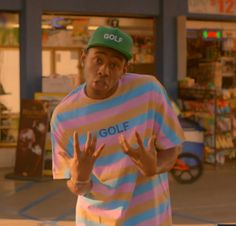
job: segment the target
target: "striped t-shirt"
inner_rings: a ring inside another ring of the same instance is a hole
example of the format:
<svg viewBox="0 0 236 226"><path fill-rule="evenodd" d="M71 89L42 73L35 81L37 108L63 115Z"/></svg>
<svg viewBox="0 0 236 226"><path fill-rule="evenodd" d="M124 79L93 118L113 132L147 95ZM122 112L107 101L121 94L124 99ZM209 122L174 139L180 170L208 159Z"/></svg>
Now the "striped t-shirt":
<svg viewBox="0 0 236 226"><path fill-rule="evenodd" d="M86 96L83 85L77 88L64 98L54 111L51 122L51 127L53 154L53 175L55 179L68 178L70 177L69 167L63 159L58 153L63 150L67 151L72 157L73 153L73 132L78 130L79 138L79 142L82 147L85 144L87 131L97 134L97 146L103 143L107 144L96 161L91 176L93 186L89 194L78 196L76 208L76 226L99 226L103 225L112 226L162 226L171 225L171 213L168 181L168 177L167 173L148 177L143 176L128 155L124 154L118 140L118 136L122 133L131 145L137 145L134 133L135 129L140 134L146 147L148 140L154 132L157 136L157 144L159 149L167 149L175 146L181 143L183 138L183 132L175 114L172 109L171 104L163 87L153 76L133 74L126 74L119 80L119 85L115 93L111 96L105 99L92 99Z"/></svg>

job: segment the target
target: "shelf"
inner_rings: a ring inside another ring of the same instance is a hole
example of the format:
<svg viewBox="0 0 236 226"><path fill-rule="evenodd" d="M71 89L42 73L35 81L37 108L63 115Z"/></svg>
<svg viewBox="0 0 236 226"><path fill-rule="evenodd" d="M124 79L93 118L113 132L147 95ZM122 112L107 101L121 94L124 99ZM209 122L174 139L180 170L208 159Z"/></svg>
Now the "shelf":
<svg viewBox="0 0 236 226"><path fill-rule="evenodd" d="M181 87L179 89L179 95L178 97L181 102L182 110L182 114L186 116L190 116L190 118L196 121L201 127L205 128L204 135L204 142L206 149L208 146L211 150L211 153L206 151L205 154L205 159L207 162L212 154L213 154L215 163L217 163L219 153L224 154L223 150L224 151L236 150L236 148L232 142L236 138L233 138L233 117L234 113L232 110L230 103L231 98L223 101L222 106L219 101L222 100L222 90L218 89L214 89L190 87L185 88Z"/></svg>
<svg viewBox="0 0 236 226"><path fill-rule="evenodd" d="M196 88L191 87L187 88L183 87L180 87L178 91L179 98L187 100L202 100L202 101L207 99L213 99L216 95L217 91L216 89L212 89Z"/></svg>
<svg viewBox="0 0 236 226"><path fill-rule="evenodd" d="M229 147L225 148L216 148L216 152L221 152L229 150L234 150L236 148L234 147Z"/></svg>
<svg viewBox="0 0 236 226"><path fill-rule="evenodd" d="M217 117L231 117L232 115L232 113L230 112L222 113L218 113L217 111L216 116Z"/></svg>
<svg viewBox="0 0 236 226"><path fill-rule="evenodd" d="M235 75L235 73L226 73L222 74L222 77L234 77Z"/></svg>
<svg viewBox="0 0 236 226"><path fill-rule="evenodd" d="M232 130L227 130L225 131L216 131L215 134L218 135L223 134L221 135L226 134L231 134Z"/></svg>
<svg viewBox="0 0 236 226"><path fill-rule="evenodd" d="M18 124L19 114L17 113L13 113L8 109L4 106L4 110L0 111L0 147L16 147L18 131Z"/></svg>
<svg viewBox="0 0 236 226"><path fill-rule="evenodd" d="M12 148L17 146L17 142L0 142L0 149L5 147L6 148Z"/></svg>
<svg viewBox="0 0 236 226"><path fill-rule="evenodd" d="M5 115L1 115L0 113L0 119L10 119L12 117L8 115L3 114Z"/></svg>
<svg viewBox="0 0 236 226"><path fill-rule="evenodd" d="M3 112L5 113L1 113L0 111L0 118L17 118L20 116L18 114L9 112L7 113Z"/></svg>
<svg viewBox="0 0 236 226"><path fill-rule="evenodd" d="M14 130L19 128L15 128L11 126L0 126L0 129L4 130L9 129L14 129Z"/></svg>

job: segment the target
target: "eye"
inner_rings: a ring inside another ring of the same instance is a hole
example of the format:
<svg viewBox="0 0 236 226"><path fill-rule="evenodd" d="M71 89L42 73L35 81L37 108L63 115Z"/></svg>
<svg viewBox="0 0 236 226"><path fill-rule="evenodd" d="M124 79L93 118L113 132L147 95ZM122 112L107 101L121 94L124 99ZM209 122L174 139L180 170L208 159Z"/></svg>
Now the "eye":
<svg viewBox="0 0 236 226"><path fill-rule="evenodd" d="M102 63L102 59L99 57L96 58L96 63L99 65L103 64Z"/></svg>
<svg viewBox="0 0 236 226"><path fill-rule="evenodd" d="M109 66L109 68L114 70L115 69L119 67L119 64L117 63L110 63Z"/></svg>
<svg viewBox="0 0 236 226"><path fill-rule="evenodd" d="M109 68L112 69L113 69L117 66L116 65L115 63L111 63L110 65L109 63Z"/></svg>

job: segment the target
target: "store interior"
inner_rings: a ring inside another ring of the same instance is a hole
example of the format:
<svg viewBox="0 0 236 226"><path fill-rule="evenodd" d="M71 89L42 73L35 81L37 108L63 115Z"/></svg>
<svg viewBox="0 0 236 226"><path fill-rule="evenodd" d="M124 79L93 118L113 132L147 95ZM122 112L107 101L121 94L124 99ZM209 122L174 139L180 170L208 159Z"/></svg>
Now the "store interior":
<svg viewBox="0 0 236 226"><path fill-rule="evenodd" d="M206 162L216 164L224 164L225 162L236 158L236 105L236 22L230 22L208 21L191 20L187 20L186 25L186 33L187 51L186 58L186 76L179 81L179 102L183 116L196 122L204 129L204 153Z"/></svg>

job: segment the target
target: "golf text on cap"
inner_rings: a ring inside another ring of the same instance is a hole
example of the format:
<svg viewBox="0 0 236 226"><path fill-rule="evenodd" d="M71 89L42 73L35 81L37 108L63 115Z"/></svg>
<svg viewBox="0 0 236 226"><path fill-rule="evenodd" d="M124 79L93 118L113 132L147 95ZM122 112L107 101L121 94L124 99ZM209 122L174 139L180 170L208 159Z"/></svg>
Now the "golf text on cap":
<svg viewBox="0 0 236 226"><path fill-rule="evenodd" d="M109 39L115 41L115 42L120 43L122 41L122 37L118 37L117 35L111 34L106 33L105 35L104 33L104 39Z"/></svg>

